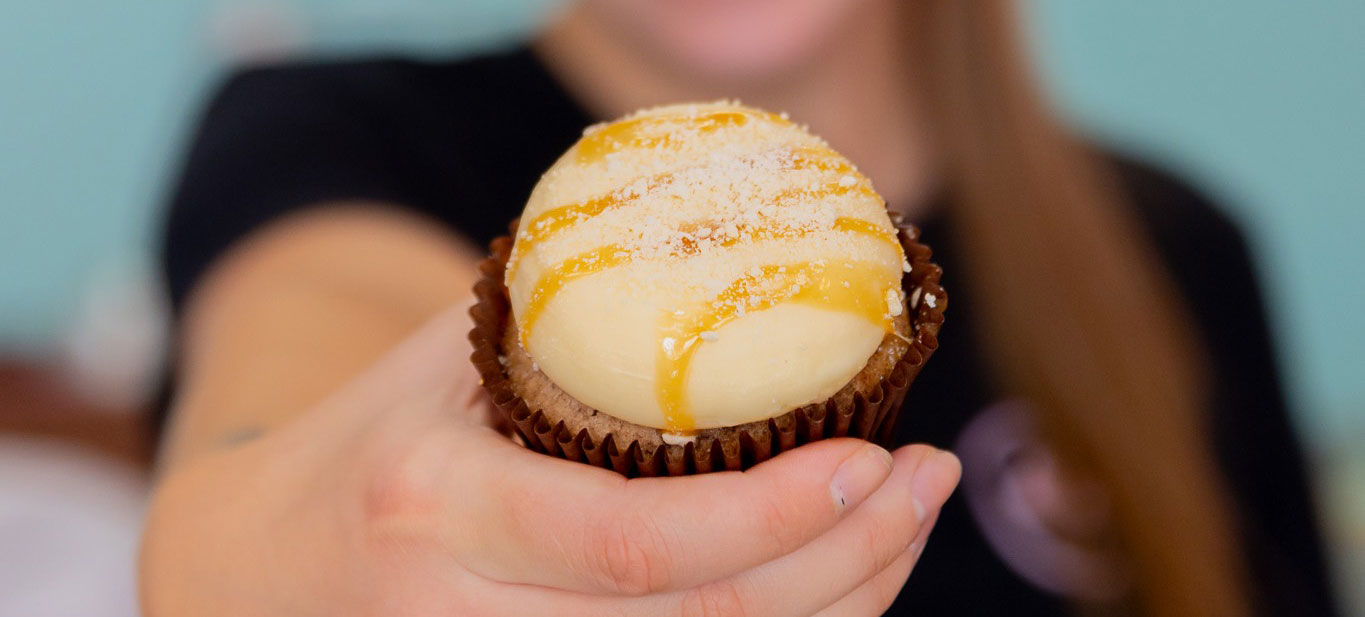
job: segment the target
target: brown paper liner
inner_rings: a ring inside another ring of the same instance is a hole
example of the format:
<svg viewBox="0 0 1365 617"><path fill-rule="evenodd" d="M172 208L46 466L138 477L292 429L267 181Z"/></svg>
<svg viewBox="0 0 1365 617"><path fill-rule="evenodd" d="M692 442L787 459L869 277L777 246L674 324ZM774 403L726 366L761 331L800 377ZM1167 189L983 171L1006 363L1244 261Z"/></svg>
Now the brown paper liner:
<svg viewBox="0 0 1365 617"><path fill-rule="evenodd" d="M918 241L920 231L892 216L912 271L901 280L909 304L909 344L902 355L882 374L855 380L827 400L795 409L777 417L736 426L697 431L695 440L682 446L663 443L659 430L632 424L593 410L532 408L522 396L508 369L509 357L521 351L511 333L510 306L503 278L513 242L511 236L500 236L490 244L491 255L479 264L481 277L474 287L476 302L469 310L475 324L469 335L474 351L470 357L495 407L503 414L528 448L553 456L610 469L627 476L675 476L726 470L743 470L805 443L833 437L856 437L886 445L895 433L895 425L907 390L938 345L937 336L943 322L948 297L940 285L942 270L930 261L932 250ZM923 299L931 293L935 297L934 307ZM513 221L510 230L514 237L517 221Z"/></svg>

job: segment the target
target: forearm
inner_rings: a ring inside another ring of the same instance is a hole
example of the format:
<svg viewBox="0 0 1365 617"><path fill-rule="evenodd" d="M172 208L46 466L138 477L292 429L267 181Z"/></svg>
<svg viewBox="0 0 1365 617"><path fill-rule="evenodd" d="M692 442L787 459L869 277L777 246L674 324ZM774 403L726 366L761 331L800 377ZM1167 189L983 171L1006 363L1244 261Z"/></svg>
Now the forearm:
<svg viewBox="0 0 1365 617"><path fill-rule="evenodd" d="M254 437L289 420L320 401L436 312L463 297L473 281L473 253L433 224L388 210L371 208L331 208L314 210L274 224L243 243L207 274L190 299L180 333L178 388L162 462L173 466L197 454Z"/></svg>

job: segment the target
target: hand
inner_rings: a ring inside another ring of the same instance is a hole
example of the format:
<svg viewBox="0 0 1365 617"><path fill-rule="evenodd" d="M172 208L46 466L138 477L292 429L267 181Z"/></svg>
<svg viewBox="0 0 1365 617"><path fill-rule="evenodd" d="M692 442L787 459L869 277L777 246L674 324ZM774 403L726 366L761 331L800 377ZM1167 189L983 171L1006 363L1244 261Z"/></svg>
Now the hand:
<svg viewBox="0 0 1365 617"><path fill-rule="evenodd" d="M162 479L149 516L142 557L143 608L154 617L174 615L703 615L784 616L881 614L901 589L961 471L955 457L926 446L903 447L893 454L866 442L840 438L802 446L749 470L676 478L626 479L612 472L529 452L488 427L482 395L468 360L468 316L453 310L441 315L352 383L300 418L254 441L192 460Z"/></svg>

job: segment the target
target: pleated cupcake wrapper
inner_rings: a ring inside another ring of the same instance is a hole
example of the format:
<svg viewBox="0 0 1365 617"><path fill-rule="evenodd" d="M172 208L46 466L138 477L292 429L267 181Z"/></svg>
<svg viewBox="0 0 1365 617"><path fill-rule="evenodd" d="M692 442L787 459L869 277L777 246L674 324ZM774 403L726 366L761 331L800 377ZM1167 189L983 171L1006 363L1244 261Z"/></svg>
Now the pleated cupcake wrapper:
<svg viewBox="0 0 1365 617"><path fill-rule="evenodd" d="M902 286L908 297L919 301L911 306L909 348L878 383L866 393L846 388L822 403L808 405L770 419L725 428L700 430L692 442L682 445L642 443L637 439L619 439L613 432L594 437L584 418L568 417L552 422L543 410L531 408L517 392L504 365L507 354L503 347L511 312L504 276L518 221L512 221L511 236L500 236L490 244L491 255L478 265L481 276L474 288L477 302L469 309L475 324L469 335L474 348L471 358L492 401L529 448L545 454L612 470L627 476L677 476L726 470L743 470L805 443L833 437L855 437L889 446L906 392L937 346L937 335L943 322L948 297L940 285L942 270L930 261L931 249L918 241L919 231L892 215L912 271L904 276ZM933 305L924 299L933 295Z"/></svg>

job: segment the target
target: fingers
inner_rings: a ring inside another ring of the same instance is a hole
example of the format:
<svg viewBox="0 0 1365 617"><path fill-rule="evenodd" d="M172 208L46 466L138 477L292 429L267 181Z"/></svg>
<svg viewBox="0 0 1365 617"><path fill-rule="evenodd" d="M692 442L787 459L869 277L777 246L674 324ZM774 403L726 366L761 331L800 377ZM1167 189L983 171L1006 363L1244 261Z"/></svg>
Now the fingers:
<svg viewBox="0 0 1365 617"><path fill-rule="evenodd" d="M919 559L929 535L937 519L937 513L930 516L908 548L887 568L832 605L815 614L815 617L868 617L882 615L888 610L897 597Z"/></svg>
<svg viewBox="0 0 1365 617"><path fill-rule="evenodd" d="M903 553L887 568L845 597L815 614L815 617L870 617L883 615L894 601L901 588L905 583L917 559L914 551L908 550Z"/></svg>
<svg viewBox="0 0 1365 617"><path fill-rule="evenodd" d="M466 338L473 322L467 313L467 303L461 302L441 312L388 352L369 368L331 396L322 404L350 409L371 410L388 410L394 404L415 392L427 392L446 385L454 378L462 374L458 369L469 364L470 344Z"/></svg>
<svg viewBox="0 0 1365 617"><path fill-rule="evenodd" d="M471 347L467 337L471 324L466 302L461 302L438 314L359 375L314 408L314 421L335 427L347 427L357 435L371 435L377 428L399 433L409 432L409 425L429 425L454 422L488 426L490 405L479 384L479 378L469 359ZM394 426L394 419L405 421L403 426ZM396 416L394 409L401 406L402 414Z"/></svg>
<svg viewBox="0 0 1365 617"><path fill-rule="evenodd" d="M895 470L877 492L830 531L794 552L728 581L746 614L770 615L810 615L836 602L887 568L908 549L912 541L951 493L960 476L960 464L952 454L926 446L911 446L899 449L894 455ZM695 594L701 597L714 594L704 588ZM729 595L730 589L721 587L716 592Z"/></svg>
<svg viewBox="0 0 1365 617"><path fill-rule="evenodd" d="M685 590L640 597L592 594L532 585L512 585L484 580L480 585L491 591L466 590L461 599L477 603L468 608L500 614L538 614L552 612L562 615L649 615L672 616L705 615L745 615L751 617L791 617L811 615L880 615L894 599L914 565L937 516L938 509L952 489L960 470L955 458L922 446L896 452L897 471L879 490L828 533L785 557L741 574ZM877 535L867 531L877 526L906 530L902 533L890 529L870 546L861 543ZM926 505L924 522L914 523L916 499ZM506 602L507 596L491 590L514 590L516 602ZM502 598L501 604L479 603L479 597ZM895 483L909 490L896 490Z"/></svg>
<svg viewBox="0 0 1365 617"><path fill-rule="evenodd" d="M447 494L462 501L454 511L462 514L449 533L459 552L472 557L465 566L492 579L595 593L637 595L690 588L731 576L787 554L825 533L876 490L890 474L890 457L883 449L859 440L837 439L813 443L785 453L746 472L724 472L685 477L625 480L614 473L527 452L486 431L474 433L481 443L463 445L462 469L450 470Z"/></svg>

